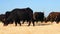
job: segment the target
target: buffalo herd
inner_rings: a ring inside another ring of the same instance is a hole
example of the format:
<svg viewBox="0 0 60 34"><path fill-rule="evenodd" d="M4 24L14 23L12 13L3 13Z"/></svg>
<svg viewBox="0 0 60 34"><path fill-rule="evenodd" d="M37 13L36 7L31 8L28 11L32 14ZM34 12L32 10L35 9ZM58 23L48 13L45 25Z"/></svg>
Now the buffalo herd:
<svg viewBox="0 0 60 34"><path fill-rule="evenodd" d="M58 24L60 20L60 12L52 12L46 17L44 16L44 12L34 12L33 14L33 10L31 8L27 7L28 8L24 8L22 9L16 8L11 11L8 11L4 14L0 14L0 21L4 24L2 25L7 26L9 24L13 24L14 22L16 27L18 23L21 27L21 20L23 25L26 20L28 23L28 25L29 27L32 22L33 26L35 26L35 22L41 21L40 22L42 23L44 20L47 24L48 21L54 22L54 21Z"/></svg>

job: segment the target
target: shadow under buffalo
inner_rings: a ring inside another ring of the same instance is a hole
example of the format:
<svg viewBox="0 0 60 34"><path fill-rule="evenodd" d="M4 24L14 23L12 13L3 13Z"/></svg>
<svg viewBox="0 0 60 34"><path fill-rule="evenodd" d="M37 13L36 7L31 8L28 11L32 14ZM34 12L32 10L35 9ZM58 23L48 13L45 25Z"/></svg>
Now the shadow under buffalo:
<svg viewBox="0 0 60 34"><path fill-rule="evenodd" d="M42 24L37 24L34 26L42 26L53 25L51 24L44 24L40 23Z"/></svg>

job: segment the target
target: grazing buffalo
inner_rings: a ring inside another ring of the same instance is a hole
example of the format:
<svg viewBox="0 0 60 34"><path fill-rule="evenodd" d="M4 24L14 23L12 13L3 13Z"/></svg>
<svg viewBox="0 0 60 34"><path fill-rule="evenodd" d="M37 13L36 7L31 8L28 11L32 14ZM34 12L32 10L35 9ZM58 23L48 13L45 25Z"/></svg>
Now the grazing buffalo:
<svg viewBox="0 0 60 34"><path fill-rule="evenodd" d="M46 19L46 22L50 21L53 22L57 20L59 18L57 18L59 14L60 16L60 12L51 12Z"/></svg>
<svg viewBox="0 0 60 34"><path fill-rule="evenodd" d="M44 20L44 13L42 12L35 12L33 16L33 17L36 22L40 21L43 22Z"/></svg>
<svg viewBox="0 0 60 34"><path fill-rule="evenodd" d="M5 14L5 19L6 21L9 16L10 16L11 12L12 11L7 11ZM13 21L11 19L10 24L13 24Z"/></svg>
<svg viewBox="0 0 60 34"><path fill-rule="evenodd" d="M11 12L7 11L5 14L5 15L6 20L9 16Z"/></svg>
<svg viewBox="0 0 60 34"><path fill-rule="evenodd" d="M5 14L0 14L0 21L3 22L4 22L5 18Z"/></svg>
<svg viewBox="0 0 60 34"><path fill-rule="evenodd" d="M30 23L28 25L29 27L32 21L34 27L35 23L34 25L33 14L33 10L28 7L29 8L18 9L20 8L13 9L10 14L8 18L5 20L4 25L7 26L11 21L15 21L15 25L16 27L18 22L19 23L21 27L21 25L20 21L25 21L26 20Z"/></svg>

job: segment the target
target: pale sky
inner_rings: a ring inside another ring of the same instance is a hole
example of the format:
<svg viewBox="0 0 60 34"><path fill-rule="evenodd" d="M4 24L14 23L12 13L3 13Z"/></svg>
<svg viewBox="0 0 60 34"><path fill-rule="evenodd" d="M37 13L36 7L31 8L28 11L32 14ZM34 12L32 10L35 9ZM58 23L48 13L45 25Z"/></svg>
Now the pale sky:
<svg viewBox="0 0 60 34"><path fill-rule="evenodd" d="M39 12L43 12L44 10L45 16L49 15L49 13L53 11L58 12L60 11L60 0L0 0L0 14L4 14L6 11L10 11L14 9L15 8L24 8L29 7L34 11L32 12L37 12L35 11Z"/></svg>

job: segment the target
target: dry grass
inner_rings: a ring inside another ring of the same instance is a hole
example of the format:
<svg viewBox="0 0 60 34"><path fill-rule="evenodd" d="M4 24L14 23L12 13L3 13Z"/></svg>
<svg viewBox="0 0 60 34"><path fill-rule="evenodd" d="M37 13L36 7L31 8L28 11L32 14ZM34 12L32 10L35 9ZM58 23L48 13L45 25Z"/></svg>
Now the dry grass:
<svg viewBox="0 0 60 34"><path fill-rule="evenodd" d="M33 27L32 25L28 27L27 24L23 24L22 26L17 25L19 26L15 26L14 24L10 24L7 26L3 26L2 22L1 24L0 22L0 34L60 34L60 24L56 24L55 21L52 25L50 22L46 23L42 23L41 25L40 21L38 24L37 22L37 25Z"/></svg>

